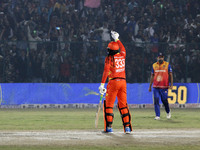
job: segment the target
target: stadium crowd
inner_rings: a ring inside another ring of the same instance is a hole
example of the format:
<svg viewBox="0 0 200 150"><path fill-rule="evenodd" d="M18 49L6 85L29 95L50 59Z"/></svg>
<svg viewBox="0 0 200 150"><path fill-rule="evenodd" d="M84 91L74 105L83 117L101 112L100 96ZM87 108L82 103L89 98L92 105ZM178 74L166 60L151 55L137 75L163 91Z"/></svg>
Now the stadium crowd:
<svg viewBox="0 0 200 150"><path fill-rule="evenodd" d="M200 3L196 0L101 0L101 5L97 8L91 8L84 6L84 0L0 0L0 81L8 83L13 82L71 82L80 83L84 82L91 83L100 82L103 69L104 60L106 56L106 48L108 43L111 39L110 34L111 29L117 31L127 50L127 59L126 63L127 71L127 82L131 83L140 82L148 82L151 70L152 63L156 61L157 51L165 52L165 60L171 62L175 82L200 82L200 43Z"/></svg>

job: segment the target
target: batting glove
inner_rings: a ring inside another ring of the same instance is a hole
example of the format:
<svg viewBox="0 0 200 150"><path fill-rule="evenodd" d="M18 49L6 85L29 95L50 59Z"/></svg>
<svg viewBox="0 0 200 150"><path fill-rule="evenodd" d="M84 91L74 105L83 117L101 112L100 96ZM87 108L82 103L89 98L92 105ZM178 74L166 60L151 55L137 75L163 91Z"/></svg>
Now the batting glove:
<svg viewBox="0 0 200 150"><path fill-rule="evenodd" d="M119 34L115 31L111 31L111 36L115 41L115 42L119 40Z"/></svg>
<svg viewBox="0 0 200 150"><path fill-rule="evenodd" d="M99 90L100 94L104 95L106 92L106 88L104 88L104 83L101 83L100 87L99 85Z"/></svg>

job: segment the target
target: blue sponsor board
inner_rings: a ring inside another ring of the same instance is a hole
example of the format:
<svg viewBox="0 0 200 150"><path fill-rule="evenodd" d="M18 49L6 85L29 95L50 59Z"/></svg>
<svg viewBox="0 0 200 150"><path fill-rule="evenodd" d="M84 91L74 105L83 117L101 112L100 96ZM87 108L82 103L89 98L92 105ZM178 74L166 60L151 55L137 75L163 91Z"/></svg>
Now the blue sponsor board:
<svg viewBox="0 0 200 150"><path fill-rule="evenodd" d="M65 83L0 83L0 99L1 105L9 105L32 104L68 104L79 103L98 104L100 96L98 91L99 83L69 83L71 84ZM200 84L196 83L186 83L188 84L180 83L175 83L173 89L168 92L169 96L168 100L170 104L171 103L177 103L181 104L192 103L199 103ZM153 104L153 97L152 92L148 92L149 83L137 83L131 84L127 83L127 100L128 104Z"/></svg>
<svg viewBox="0 0 200 150"><path fill-rule="evenodd" d="M173 104L176 103L180 104L193 103L199 103L199 99L200 87L199 83L176 83L178 84L174 84L173 89L168 91L168 99L169 103Z"/></svg>

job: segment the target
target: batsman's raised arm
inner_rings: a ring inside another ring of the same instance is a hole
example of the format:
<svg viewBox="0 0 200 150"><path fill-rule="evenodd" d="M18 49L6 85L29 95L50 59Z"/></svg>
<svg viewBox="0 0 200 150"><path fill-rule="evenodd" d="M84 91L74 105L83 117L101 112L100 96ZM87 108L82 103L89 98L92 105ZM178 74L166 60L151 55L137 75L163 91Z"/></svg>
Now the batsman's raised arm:
<svg viewBox="0 0 200 150"><path fill-rule="evenodd" d="M119 39L119 34L117 32L113 31L111 31L111 35L112 37L115 41L115 43L116 41L118 45L120 50L120 54L124 56L126 56L126 51L124 46L120 40Z"/></svg>
<svg viewBox="0 0 200 150"><path fill-rule="evenodd" d="M120 50L120 54L123 56L126 56L126 50L124 46L120 40L117 41L117 42L119 46Z"/></svg>

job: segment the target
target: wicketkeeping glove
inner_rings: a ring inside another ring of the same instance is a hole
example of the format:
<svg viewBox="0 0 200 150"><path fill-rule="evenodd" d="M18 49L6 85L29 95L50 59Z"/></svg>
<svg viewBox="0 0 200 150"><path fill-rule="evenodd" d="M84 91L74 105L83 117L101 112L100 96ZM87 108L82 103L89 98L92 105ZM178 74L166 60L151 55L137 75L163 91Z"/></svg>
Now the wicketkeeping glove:
<svg viewBox="0 0 200 150"><path fill-rule="evenodd" d="M106 88L104 88L104 83L101 83L100 87L99 85L99 90L100 94L104 95L106 92Z"/></svg>
<svg viewBox="0 0 200 150"><path fill-rule="evenodd" d="M111 31L111 36L115 41L115 42L119 40L119 34L115 31Z"/></svg>

